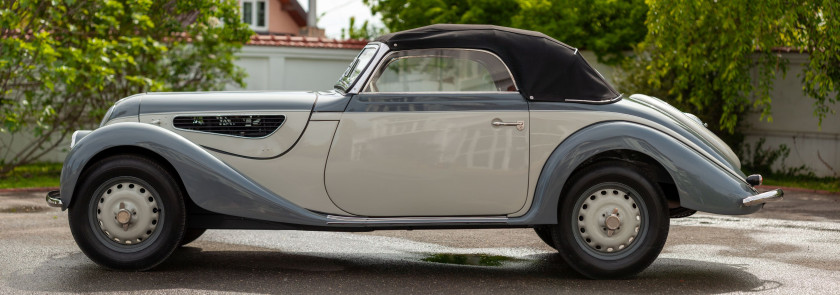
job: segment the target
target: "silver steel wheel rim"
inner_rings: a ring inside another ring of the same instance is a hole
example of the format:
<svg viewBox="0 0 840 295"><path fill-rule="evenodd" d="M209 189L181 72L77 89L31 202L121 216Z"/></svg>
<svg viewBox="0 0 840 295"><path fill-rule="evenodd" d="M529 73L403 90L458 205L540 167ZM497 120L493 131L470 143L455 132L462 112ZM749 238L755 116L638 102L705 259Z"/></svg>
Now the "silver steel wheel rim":
<svg viewBox="0 0 840 295"><path fill-rule="evenodd" d="M144 181L133 177L120 177L108 181L96 191L95 200L92 204L91 225L101 239L106 240L106 246L115 250L136 250L144 248L159 236L159 229L162 225L163 212L160 197L154 189Z"/></svg>
<svg viewBox="0 0 840 295"><path fill-rule="evenodd" d="M576 240L583 250L596 257L609 260L620 259L630 254L637 248L647 229L647 212L646 207L636 191L622 183L603 183L592 187L579 197L575 205L572 218L572 225Z"/></svg>

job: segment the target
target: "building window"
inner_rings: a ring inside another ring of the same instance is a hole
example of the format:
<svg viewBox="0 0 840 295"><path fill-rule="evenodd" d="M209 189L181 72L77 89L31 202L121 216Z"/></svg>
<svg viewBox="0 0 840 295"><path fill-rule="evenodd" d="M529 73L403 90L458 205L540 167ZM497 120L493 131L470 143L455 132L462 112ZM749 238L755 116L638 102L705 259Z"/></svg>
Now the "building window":
<svg viewBox="0 0 840 295"><path fill-rule="evenodd" d="M241 5L242 21L250 25L253 30L263 31L267 30L268 16L268 1L260 0L240 0Z"/></svg>

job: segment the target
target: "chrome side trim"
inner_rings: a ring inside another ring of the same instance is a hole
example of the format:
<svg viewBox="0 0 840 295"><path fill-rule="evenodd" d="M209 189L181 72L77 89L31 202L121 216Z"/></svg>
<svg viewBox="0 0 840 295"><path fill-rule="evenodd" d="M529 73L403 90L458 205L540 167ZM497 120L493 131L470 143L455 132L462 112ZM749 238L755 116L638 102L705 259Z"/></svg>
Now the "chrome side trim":
<svg viewBox="0 0 840 295"><path fill-rule="evenodd" d="M743 199L742 202L744 206L753 206L763 204L769 202L782 200L784 192L780 189L774 190L752 196Z"/></svg>
<svg viewBox="0 0 840 295"><path fill-rule="evenodd" d="M60 191L49 191L46 196L46 200L47 204L51 207L62 207L63 205L62 201L60 197Z"/></svg>
<svg viewBox="0 0 840 295"><path fill-rule="evenodd" d="M618 101L622 99L624 95L620 94L616 97L612 99L608 100L600 101L578 100L572 99L565 99L564 102L575 103L593 104L598 105L610 104Z"/></svg>
<svg viewBox="0 0 840 295"><path fill-rule="evenodd" d="M327 215L327 219L330 220L327 224L448 224L457 223L462 224L466 223L485 224L507 224L508 218L504 216L469 217L383 217L379 218L375 217L359 217L347 216Z"/></svg>

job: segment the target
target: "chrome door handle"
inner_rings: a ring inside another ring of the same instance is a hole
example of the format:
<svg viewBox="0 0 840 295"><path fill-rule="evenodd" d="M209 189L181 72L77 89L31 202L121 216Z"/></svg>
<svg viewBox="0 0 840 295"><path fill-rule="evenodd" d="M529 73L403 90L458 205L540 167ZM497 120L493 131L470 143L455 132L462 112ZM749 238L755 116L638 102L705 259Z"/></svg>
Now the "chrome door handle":
<svg viewBox="0 0 840 295"><path fill-rule="evenodd" d="M491 122L492 125L496 127L505 126L514 126L520 131L524 130L525 124L525 122L523 121L508 122L504 122L497 118L492 121Z"/></svg>

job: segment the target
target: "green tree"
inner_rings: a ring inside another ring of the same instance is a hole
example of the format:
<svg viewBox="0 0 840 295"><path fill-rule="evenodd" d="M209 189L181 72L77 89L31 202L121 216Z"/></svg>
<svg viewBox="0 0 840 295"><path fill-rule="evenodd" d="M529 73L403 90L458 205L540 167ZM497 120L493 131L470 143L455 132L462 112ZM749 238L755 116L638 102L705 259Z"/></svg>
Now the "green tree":
<svg viewBox="0 0 840 295"><path fill-rule="evenodd" d="M341 33L341 39L357 39L372 40L381 35L385 34L385 28L376 27L371 24L366 20L358 27L355 24L356 20L355 17L349 17L349 23L348 28L342 28Z"/></svg>
<svg viewBox="0 0 840 295"><path fill-rule="evenodd" d="M598 61L607 64L616 64L622 61L625 56L624 52L632 50L632 46L643 40L647 32L644 22L649 7L641 0L517 0L521 8L514 18L512 23L515 27L537 31L544 33L570 45L593 51L598 56Z"/></svg>
<svg viewBox="0 0 840 295"><path fill-rule="evenodd" d="M147 91L218 90L230 83L243 85L244 71L233 64L234 55L253 33L246 24L241 24L236 0L157 1L151 0L11 0L0 3L0 110L2 116L0 132L8 135L0 143L0 176L14 167L34 161L55 148L76 129L95 127L109 106L122 97ZM26 141L22 148L14 150L10 148L16 139Z"/></svg>
<svg viewBox="0 0 840 295"><path fill-rule="evenodd" d="M805 94L814 98L815 114L821 121L828 114L834 113L830 106L837 101L837 92L840 81L840 4L836 0L702 1L692 0L664 1L648 0L649 11L646 23L649 33L637 51L641 61L632 66L648 75L644 86L661 89L665 95L677 104L688 106L700 113L714 114L717 129L732 134L740 122L745 111L751 106L761 109L763 118L771 119L770 92L775 77L786 74L787 61L773 49L782 46L808 50L809 60L800 76Z"/></svg>
<svg viewBox="0 0 840 295"><path fill-rule="evenodd" d="M647 6L643 0L468 0L437 0L431 1L409 0L364 0L373 13L380 13L387 28L392 31L404 30L437 23L490 24L539 31L575 47L593 50L601 63L616 64L625 58L623 52L632 50L633 45L643 40L646 33L644 22L647 12Z"/></svg>
<svg viewBox="0 0 840 295"><path fill-rule="evenodd" d="M432 24L445 23L478 24L492 24L506 26L510 26L512 18L519 10L519 5L516 1L504 0L371 0L364 0L364 3L370 7L373 14L380 13L384 24L391 32L411 29Z"/></svg>

